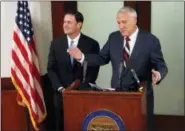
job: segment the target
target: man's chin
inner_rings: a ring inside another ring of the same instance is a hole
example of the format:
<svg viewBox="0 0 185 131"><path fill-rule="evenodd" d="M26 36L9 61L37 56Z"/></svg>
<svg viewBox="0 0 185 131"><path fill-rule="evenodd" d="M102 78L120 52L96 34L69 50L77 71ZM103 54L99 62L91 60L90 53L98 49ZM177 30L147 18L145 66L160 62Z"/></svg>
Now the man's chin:
<svg viewBox="0 0 185 131"><path fill-rule="evenodd" d="M64 32L64 34L69 35L72 33L66 32Z"/></svg>
<svg viewBox="0 0 185 131"><path fill-rule="evenodd" d="M128 35L128 33L125 33L121 32L121 33L123 37L127 37Z"/></svg>

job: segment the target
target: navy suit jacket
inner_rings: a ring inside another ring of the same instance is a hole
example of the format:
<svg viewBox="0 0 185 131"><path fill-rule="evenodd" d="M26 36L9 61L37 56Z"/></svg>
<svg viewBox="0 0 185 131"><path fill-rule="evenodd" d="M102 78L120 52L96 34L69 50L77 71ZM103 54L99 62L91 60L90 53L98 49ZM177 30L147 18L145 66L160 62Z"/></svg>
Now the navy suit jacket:
<svg viewBox="0 0 185 131"><path fill-rule="evenodd" d="M150 33L140 30L139 30L135 45L133 49L132 53L130 57L130 62L133 68L141 81L147 81L147 87L149 92L152 91L152 87L151 82L152 82L151 78L152 74L151 70L154 69L160 72L161 76L161 80L164 78L168 71L167 67L162 54L160 43L157 37L156 37ZM112 73L111 86L112 88L116 88L118 83L119 78L119 74L120 60L124 60L123 53L123 46L124 38L119 31L117 31L110 34L108 40L104 46L101 50L99 55L92 54L90 55L85 55L85 58L91 66L98 65L104 65L110 62L111 60L113 75ZM128 69L124 68L123 67L123 72ZM123 77L127 77L127 74L126 76Z"/></svg>
<svg viewBox="0 0 185 131"><path fill-rule="evenodd" d="M67 36L65 35L62 36L56 39L51 42L50 51L48 57L48 62L47 69L49 78L55 91L57 91L59 87L63 86L65 88L69 86L74 80L78 79L82 80L83 76L83 69L82 65L75 60L73 65L71 65L70 56L67 52L68 47L68 43ZM98 42L91 38L81 33L81 35L79 39L77 47L85 53L91 53L98 54L100 49L99 46ZM89 67L87 68L86 81L84 82L89 83L87 82L95 83L96 80L98 75L99 70L99 66L94 66L96 67Z"/></svg>

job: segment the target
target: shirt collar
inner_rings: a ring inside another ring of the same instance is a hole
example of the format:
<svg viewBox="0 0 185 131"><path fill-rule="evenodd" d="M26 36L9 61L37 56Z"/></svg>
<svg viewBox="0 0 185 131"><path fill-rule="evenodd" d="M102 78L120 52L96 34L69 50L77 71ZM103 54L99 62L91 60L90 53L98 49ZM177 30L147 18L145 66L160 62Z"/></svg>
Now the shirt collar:
<svg viewBox="0 0 185 131"><path fill-rule="evenodd" d="M74 43L78 43L79 39L81 35L81 33L79 33L78 36L77 36L73 39L72 39L67 35L68 42L73 41Z"/></svg>
<svg viewBox="0 0 185 131"><path fill-rule="evenodd" d="M138 26L133 34L129 36L130 40L132 40L136 38L138 34L139 31Z"/></svg>

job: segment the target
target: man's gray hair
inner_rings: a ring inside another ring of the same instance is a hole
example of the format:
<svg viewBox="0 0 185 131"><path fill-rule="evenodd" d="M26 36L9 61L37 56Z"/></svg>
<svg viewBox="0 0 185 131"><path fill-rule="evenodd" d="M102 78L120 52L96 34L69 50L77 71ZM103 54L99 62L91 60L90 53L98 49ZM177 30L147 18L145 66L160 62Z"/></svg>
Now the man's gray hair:
<svg viewBox="0 0 185 131"><path fill-rule="evenodd" d="M131 15L134 17L137 17L137 13L135 9L131 7L127 6L123 7L119 10L117 14L122 13L128 12L132 14Z"/></svg>

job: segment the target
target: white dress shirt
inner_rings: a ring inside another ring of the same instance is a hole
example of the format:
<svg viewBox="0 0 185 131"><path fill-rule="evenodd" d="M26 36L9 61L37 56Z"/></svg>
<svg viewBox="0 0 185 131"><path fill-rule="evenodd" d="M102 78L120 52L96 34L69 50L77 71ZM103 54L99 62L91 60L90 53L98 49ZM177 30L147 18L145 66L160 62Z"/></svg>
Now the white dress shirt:
<svg viewBox="0 0 185 131"><path fill-rule="evenodd" d="M67 35L68 45L69 49L70 47L71 41L73 41L73 47L77 47L79 39L81 35L81 33L79 33L79 35L73 39L72 39L68 36Z"/></svg>
<svg viewBox="0 0 185 131"><path fill-rule="evenodd" d="M70 45L71 47L71 41L73 41L73 47L72 48L77 47L81 34L80 32L79 35L73 39L72 39L67 35L68 44L68 48L71 48ZM58 88L58 92L59 91L64 88L62 86Z"/></svg>
<svg viewBox="0 0 185 131"><path fill-rule="evenodd" d="M128 37L130 38L129 45L130 47L129 56L131 56L131 54L135 45L138 34L139 30L137 27L135 31L131 36ZM124 36L124 44L123 47L124 45L123 49L126 45L126 39Z"/></svg>

